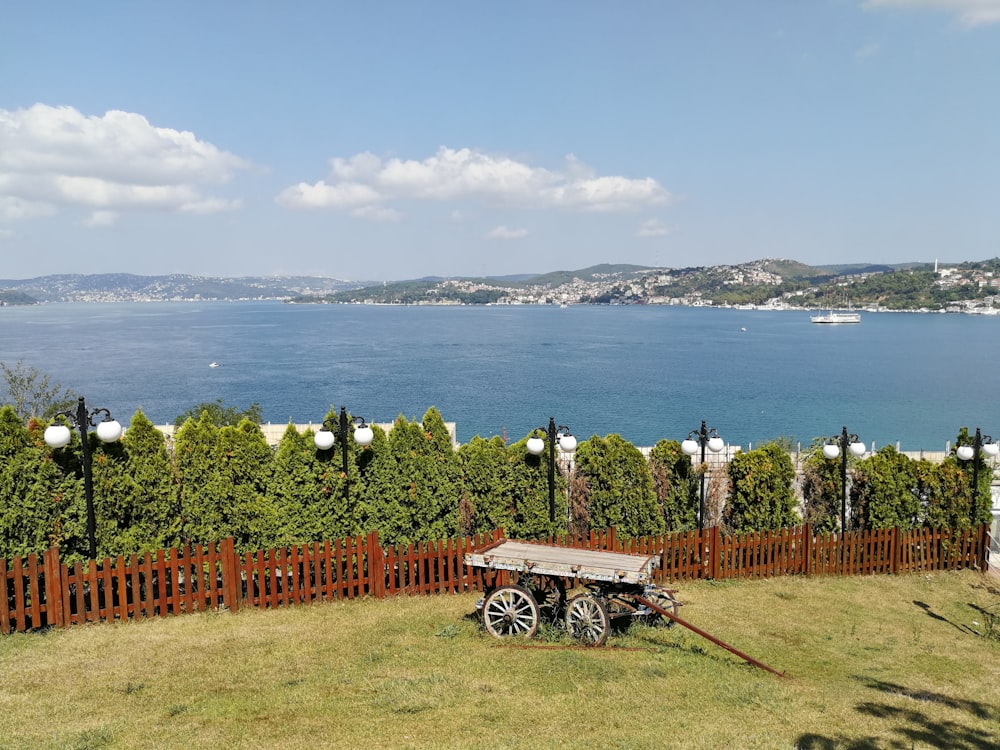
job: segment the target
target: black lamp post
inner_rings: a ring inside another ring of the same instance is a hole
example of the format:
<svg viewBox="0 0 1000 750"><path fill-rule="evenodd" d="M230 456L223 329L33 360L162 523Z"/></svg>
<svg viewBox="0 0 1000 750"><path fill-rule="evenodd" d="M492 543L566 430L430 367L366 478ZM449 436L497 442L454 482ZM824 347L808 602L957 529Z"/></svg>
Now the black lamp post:
<svg viewBox="0 0 1000 750"><path fill-rule="evenodd" d="M847 479L847 470L848 452L857 457L864 455L866 448L865 444L860 441L857 435L848 433L845 425L840 435L831 437L823 447L823 455L828 459L835 459L839 456L841 460L841 534L845 533L847 529L846 518L846 510L848 490Z"/></svg>
<svg viewBox="0 0 1000 750"><path fill-rule="evenodd" d="M975 525L977 516L978 494L978 475L981 452L990 457L996 457L1000 451L1000 445L994 442L992 437L988 435L982 435L981 430L977 426L972 446L965 444L956 447L956 456L963 461L973 460L972 492L970 514L970 524Z"/></svg>
<svg viewBox="0 0 1000 750"><path fill-rule="evenodd" d="M362 417L348 418L346 407L342 405L339 415L339 419L335 421L332 417L325 419L322 425L322 429L315 434L314 443L319 450L330 450L338 440L342 447L342 469L344 476L345 501L349 501L350 492L349 487L348 438L351 434L352 426L355 441L358 445L365 447L371 444L374 436L373 432Z"/></svg>
<svg viewBox="0 0 1000 750"><path fill-rule="evenodd" d="M533 431L526 444L527 451L534 455L541 455L545 447L545 439L537 435L540 431L547 436L549 453L548 472L548 483L550 522L555 522L555 453L557 441L561 451L572 453L576 449L577 441L568 427L561 425L557 427L553 417L550 417L548 427L539 427Z"/></svg>
<svg viewBox="0 0 1000 750"><path fill-rule="evenodd" d="M81 444L87 519L87 531L89 547L89 556L91 560L97 560L96 527L92 473L92 458L87 433L90 426L96 427L97 436L102 442L109 443L118 440L123 431L122 426L112 418L109 411L104 408L96 408L88 412L84 398L80 396L76 409L57 413L54 418L63 417L70 426L78 429L81 437ZM44 440L51 448L62 448L69 444L71 437L71 428L64 424L52 424L44 431Z"/></svg>
<svg viewBox="0 0 1000 750"><path fill-rule="evenodd" d="M713 453L720 453L724 447L724 441L718 434L715 428L706 427L706 422L702 420L700 429L691 431L688 436L681 444L682 451L689 456L694 456L700 450L701 479L700 484L700 499L698 523L699 529L704 529L705 505L705 492L706 474L705 470L706 448Z"/></svg>

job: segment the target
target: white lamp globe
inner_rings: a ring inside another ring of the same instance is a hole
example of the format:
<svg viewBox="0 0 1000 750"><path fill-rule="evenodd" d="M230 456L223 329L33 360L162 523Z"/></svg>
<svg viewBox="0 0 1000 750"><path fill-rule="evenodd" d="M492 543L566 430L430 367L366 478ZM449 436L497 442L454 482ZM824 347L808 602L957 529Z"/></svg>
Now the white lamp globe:
<svg viewBox="0 0 1000 750"><path fill-rule="evenodd" d="M849 446L850 453L856 457L863 456L866 451L866 445L862 442L852 442Z"/></svg>
<svg viewBox="0 0 1000 750"><path fill-rule="evenodd" d="M681 442L681 448L684 453L691 456L695 455L698 451L699 446L698 442L690 438L688 438Z"/></svg>
<svg viewBox="0 0 1000 750"><path fill-rule="evenodd" d="M1000 444L994 443L984 443L981 449L987 456L991 457L995 457L1000 455Z"/></svg>
<svg viewBox="0 0 1000 750"><path fill-rule="evenodd" d="M314 437L314 443L319 450L328 450L335 444L335 436L330 430L319 430Z"/></svg>
<svg viewBox="0 0 1000 750"><path fill-rule="evenodd" d="M97 425L96 432L98 437L102 442L109 443L117 441L121 436L123 432L121 424L116 420L102 421Z"/></svg>
<svg viewBox="0 0 1000 750"><path fill-rule="evenodd" d="M825 458L830 459L834 459L840 456L840 449L838 445L834 443L828 443L823 446L823 454Z"/></svg>
<svg viewBox="0 0 1000 750"><path fill-rule="evenodd" d="M724 442L722 438L717 436L712 436L708 441L707 446L710 451L714 453L718 453L722 451L724 447Z"/></svg>
<svg viewBox="0 0 1000 750"><path fill-rule="evenodd" d="M539 455L543 452L545 444L543 439L534 435L528 439L526 444L526 448L528 452L534 455Z"/></svg>
<svg viewBox="0 0 1000 750"><path fill-rule="evenodd" d="M48 426L43 433L44 440L49 447L58 448L62 448L69 444L71 437L71 433L67 425L57 424Z"/></svg>
<svg viewBox="0 0 1000 750"><path fill-rule="evenodd" d="M957 448L956 453L958 458L965 461L973 459L974 454L974 450L972 446L962 445Z"/></svg>
<svg viewBox="0 0 1000 750"><path fill-rule="evenodd" d="M559 441L559 445L562 450L566 452L575 452L577 445L577 439L571 434L565 434L560 436Z"/></svg>
<svg viewBox="0 0 1000 750"><path fill-rule="evenodd" d="M365 447L372 443L374 436L373 429L369 426L365 425L355 429L354 434L354 438L358 445Z"/></svg>

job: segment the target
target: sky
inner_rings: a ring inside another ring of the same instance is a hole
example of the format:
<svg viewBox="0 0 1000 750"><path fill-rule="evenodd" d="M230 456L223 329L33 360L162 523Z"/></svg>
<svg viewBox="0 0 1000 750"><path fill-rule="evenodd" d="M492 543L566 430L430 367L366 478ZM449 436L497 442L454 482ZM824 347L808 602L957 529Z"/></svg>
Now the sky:
<svg viewBox="0 0 1000 750"><path fill-rule="evenodd" d="M783 257L810 264L980 260L1000 256L1000 0L636 0L628 2L470 2L172 1L168 3L54 0L43 3L6 3L0 21L0 278L25 279L56 273L194 274L211 276L318 275L358 281L542 273L613 263L679 268Z"/></svg>

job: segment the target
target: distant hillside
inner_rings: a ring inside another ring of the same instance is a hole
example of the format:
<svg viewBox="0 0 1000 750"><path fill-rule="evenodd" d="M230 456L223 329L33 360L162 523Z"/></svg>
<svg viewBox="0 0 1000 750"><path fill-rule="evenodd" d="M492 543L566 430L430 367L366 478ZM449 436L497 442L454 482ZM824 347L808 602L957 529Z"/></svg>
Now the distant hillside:
<svg viewBox="0 0 1000 750"><path fill-rule="evenodd" d="M232 277L216 278L180 274L157 276L147 276L131 274L68 274L46 276L22 280L0 279L0 288L25 295L37 301L52 302L109 301L218 300L251 299L287 299L304 294L326 294L357 287L361 284L331 278L300 276L274 277Z"/></svg>
<svg viewBox="0 0 1000 750"><path fill-rule="evenodd" d="M656 268L625 264L601 264L577 270L486 278L440 277L372 284L309 276L215 278L186 275L144 276L129 274L56 275L24 280L0 280L0 304L30 304L36 301L71 302L274 299L297 303L449 304L648 304L820 308L850 303L857 307L899 310L945 310L994 313L1000 306L1000 259L939 265L911 263L893 265L857 264L810 266L791 259L763 259L738 264L680 268Z"/></svg>
<svg viewBox="0 0 1000 750"><path fill-rule="evenodd" d="M37 304L38 300L25 293L17 291L10 291L0 290L0 306L28 305Z"/></svg>
<svg viewBox="0 0 1000 750"><path fill-rule="evenodd" d="M368 286L324 295L305 295L289 300L297 303L446 304L658 304L819 308L843 305L848 298L854 306L890 309L964 310L990 308L1000 288L1000 260L955 264L937 275L930 264L909 263L900 265L854 264L811 266L790 259L765 259L738 264L676 269L604 264L573 271L558 271L529 277L424 279Z"/></svg>

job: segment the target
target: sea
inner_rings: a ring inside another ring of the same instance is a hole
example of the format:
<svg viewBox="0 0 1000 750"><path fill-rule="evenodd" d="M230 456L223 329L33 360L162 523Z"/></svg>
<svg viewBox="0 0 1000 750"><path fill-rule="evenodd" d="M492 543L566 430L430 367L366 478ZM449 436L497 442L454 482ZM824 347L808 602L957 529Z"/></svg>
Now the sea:
<svg viewBox="0 0 1000 750"><path fill-rule="evenodd" d="M376 423L418 419L435 406L463 444L478 435L516 441L553 419L581 439L616 433L637 446L650 446L662 439L682 440L705 423L731 445L749 448L777 438L804 445L847 429L870 447L892 444L905 451L943 451L962 426L1000 437L1000 316L864 312L860 325L812 325L808 312L744 310L669 306L410 306L289 304L273 301L203 302L68 303L0 308L0 360L10 367L21 361L86 399L88 407L105 407L126 426L137 409L156 424L165 424L199 403L217 401L242 409L258 403L266 423L320 423L329 410L345 405L350 413Z"/></svg>

